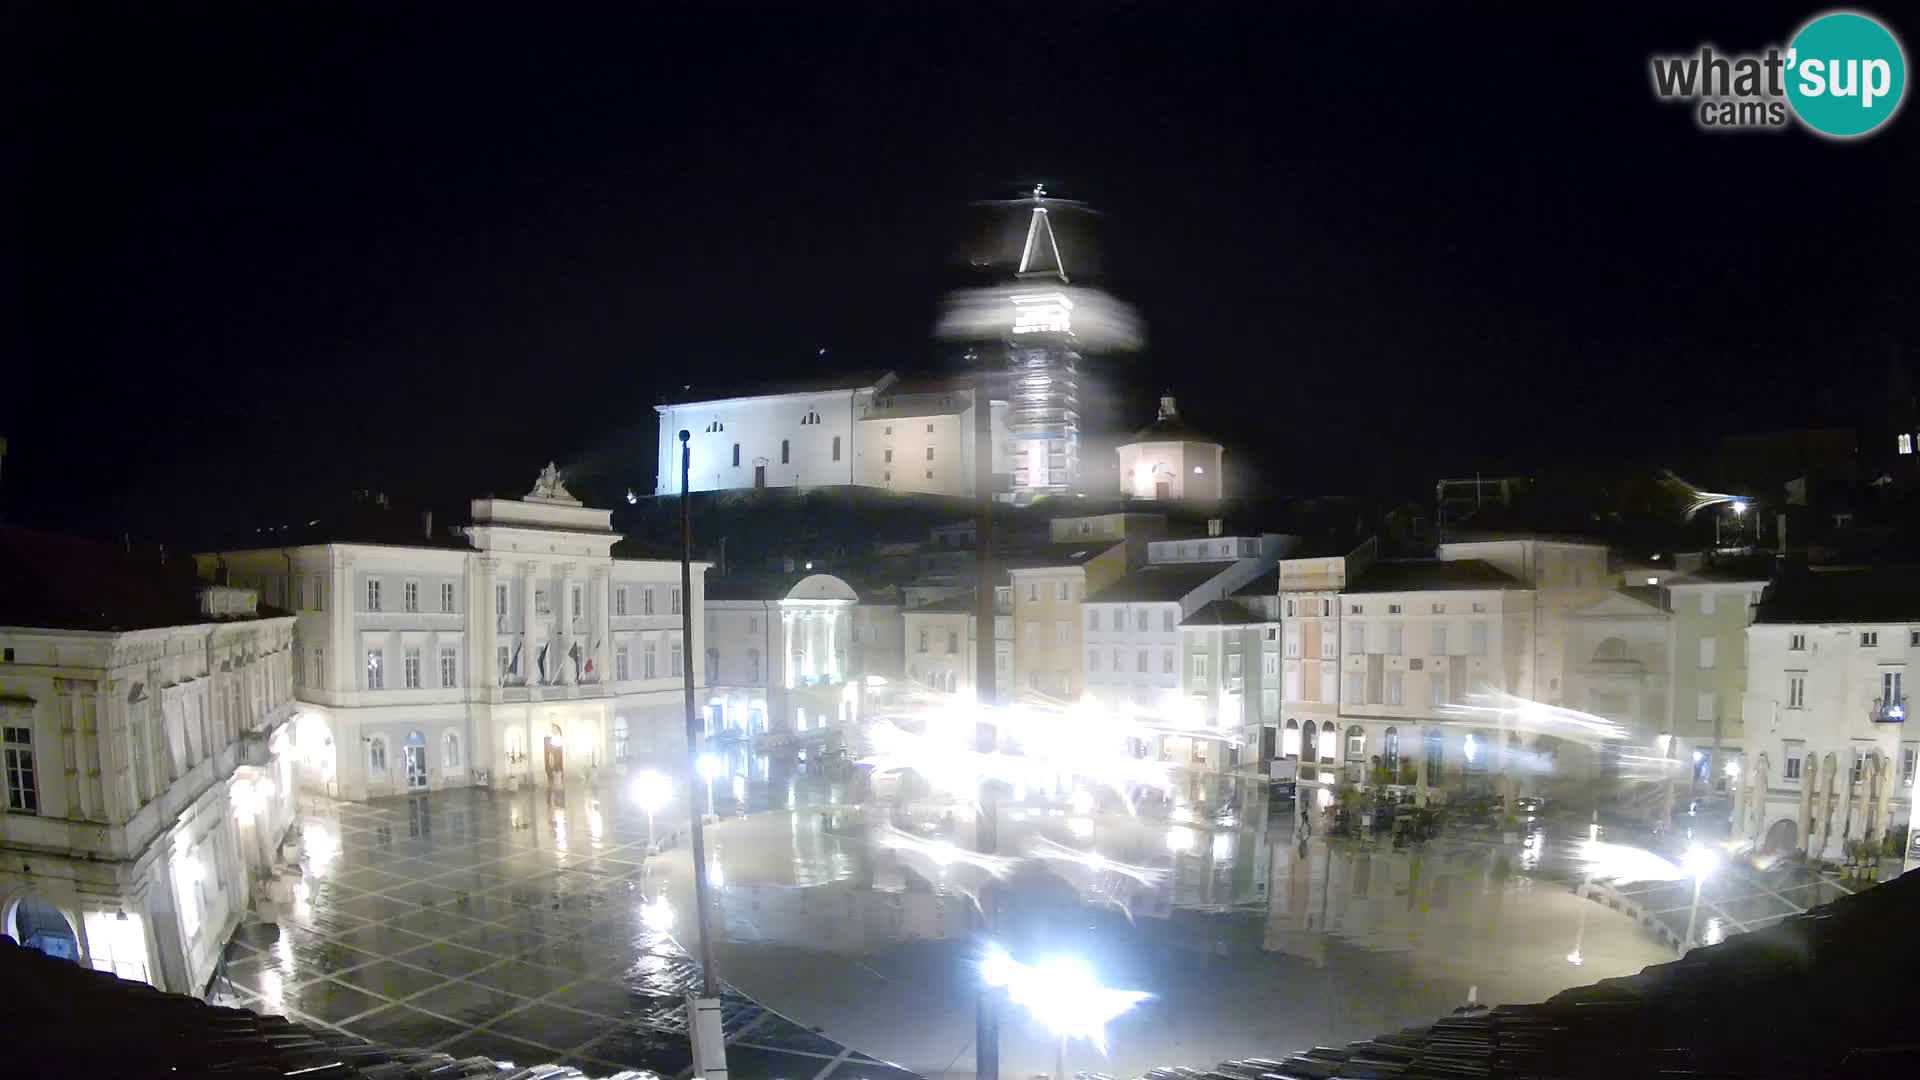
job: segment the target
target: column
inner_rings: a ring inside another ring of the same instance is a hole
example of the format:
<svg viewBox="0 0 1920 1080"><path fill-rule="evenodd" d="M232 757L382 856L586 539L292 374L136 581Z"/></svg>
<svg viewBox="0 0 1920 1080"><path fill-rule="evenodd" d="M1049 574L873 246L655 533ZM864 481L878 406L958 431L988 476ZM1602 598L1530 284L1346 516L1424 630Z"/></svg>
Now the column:
<svg viewBox="0 0 1920 1080"><path fill-rule="evenodd" d="M611 607L610 566L599 566L593 570L590 604L591 652L594 669L593 680L602 683L611 681L611 636L610 625ZM689 602L683 596L683 603Z"/></svg>
<svg viewBox="0 0 1920 1080"><path fill-rule="evenodd" d="M522 685L534 685L537 668L537 643L532 639L537 617L535 606L536 582L536 564L530 561L520 563L521 587L521 597L520 640L513 644L520 652L519 680ZM528 755L530 760L532 751L531 730L529 729Z"/></svg>
<svg viewBox="0 0 1920 1080"><path fill-rule="evenodd" d="M1800 779L1801 795L1798 815L1796 820L1798 827L1798 847L1804 852L1811 852L1812 822L1813 806L1812 802L1813 790L1816 785L1819 771L1817 758L1802 746L1802 773Z"/></svg>
<svg viewBox="0 0 1920 1080"><path fill-rule="evenodd" d="M503 672L498 669L497 649L500 639L500 625L496 605L496 586L500 559L482 556L478 560L480 596L477 601L477 611L470 619L473 656L468 665L470 685L499 686Z"/></svg>

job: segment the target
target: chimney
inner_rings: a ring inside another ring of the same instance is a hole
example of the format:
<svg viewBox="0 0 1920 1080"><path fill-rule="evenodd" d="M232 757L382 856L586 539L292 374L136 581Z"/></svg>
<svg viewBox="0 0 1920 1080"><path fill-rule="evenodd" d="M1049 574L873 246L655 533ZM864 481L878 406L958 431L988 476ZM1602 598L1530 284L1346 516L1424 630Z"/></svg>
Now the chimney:
<svg viewBox="0 0 1920 1080"><path fill-rule="evenodd" d="M1217 518L1211 518L1207 520L1207 535L1210 537L1217 537L1222 535L1224 526L1223 519Z"/></svg>
<svg viewBox="0 0 1920 1080"><path fill-rule="evenodd" d="M426 539L431 540L433 537L433 510L427 510L422 513L423 532Z"/></svg>
<svg viewBox="0 0 1920 1080"><path fill-rule="evenodd" d="M1164 421L1172 418L1177 414L1175 399L1172 395L1162 395L1159 400L1158 419Z"/></svg>

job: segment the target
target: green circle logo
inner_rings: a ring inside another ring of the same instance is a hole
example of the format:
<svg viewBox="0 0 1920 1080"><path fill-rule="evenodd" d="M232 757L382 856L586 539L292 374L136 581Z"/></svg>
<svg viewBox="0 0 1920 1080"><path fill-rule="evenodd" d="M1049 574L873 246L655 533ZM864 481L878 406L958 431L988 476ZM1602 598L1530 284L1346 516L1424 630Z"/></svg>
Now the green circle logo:
<svg viewBox="0 0 1920 1080"><path fill-rule="evenodd" d="M1820 134L1842 138L1865 135L1885 123L1898 109L1903 96L1905 77L1904 55L1896 38L1880 23L1871 17L1851 12L1835 12L1816 17L1801 29L1788 48L1786 96L1801 121Z"/></svg>

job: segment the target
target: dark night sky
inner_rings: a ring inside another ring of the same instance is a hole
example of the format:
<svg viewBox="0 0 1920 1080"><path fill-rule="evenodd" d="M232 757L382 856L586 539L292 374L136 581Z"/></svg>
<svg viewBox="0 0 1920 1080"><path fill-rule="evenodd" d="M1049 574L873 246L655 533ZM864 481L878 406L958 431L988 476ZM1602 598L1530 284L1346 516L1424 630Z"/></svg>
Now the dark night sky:
<svg viewBox="0 0 1920 1080"><path fill-rule="evenodd" d="M843 6L622 9L456 5L47 5L0 15L5 316L4 513L15 523L165 536L193 517L290 514L356 486L461 497L527 483L546 458L604 463L630 445L635 486L652 484L653 404L666 389L869 365L919 370L935 362L928 332L967 203L1037 179L1099 208L1112 286L1147 319L1151 349L1118 369L1137 424L1163 386L1280 492L1425 485L1439 471L1692 459L1726 432L1845 420L1883 384L1891 349L1917 345L1915 169L1920 123L1911 108L1871 140L1837 145L1801 133L1708 136L1649 92L1646 55L1711 42L1735 51L1780 42L1817 6L1596 6L1577 20L1536 5L1394 5L1262 19L1199 4L968 6L938 20ZM1920 27L1882 4L1911 49Z"/></svg>

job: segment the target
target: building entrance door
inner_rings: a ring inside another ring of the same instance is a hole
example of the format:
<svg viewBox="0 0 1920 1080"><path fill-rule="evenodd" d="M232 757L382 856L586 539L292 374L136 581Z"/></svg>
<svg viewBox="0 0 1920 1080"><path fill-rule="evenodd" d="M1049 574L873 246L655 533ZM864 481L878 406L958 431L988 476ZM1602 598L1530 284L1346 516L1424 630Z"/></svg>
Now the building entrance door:
<svg viewBox="0 0 1920 1080"><path fill-rule="evenodd" d="M1263 726L1260 739L1260 762L1264 764L1274 758L1277 732L1273 726Z"/></svg>
<svg viewBox="0 0 1920 1080"><path fill-rule="evenodd" d="M561 738L557 731L549 735L544 740L545 762L545 770L550 778L564 772L564 766L563 747Z"/></svg>
<svg viewBox="0 0 1920 1080"><path fill-rule="evenodd" d="M757 464L754 468L754 488L758 489L762 489L766 487L766 466Z"/></svg>
<svg viewBox="0 0 1920 1080"><path fill-rule="evenodd" d="M406 786L410 789L424 789L427 785L426 748L422 745L408 744L403 749Z"/></svg>
<svg viewBox="0 0 1920 1080"><path fill-rule="evenodd" d="M1170 481L1161 480L1155 481L1155 499L1163 501L1170 499L1171 495Z"/></svg>

